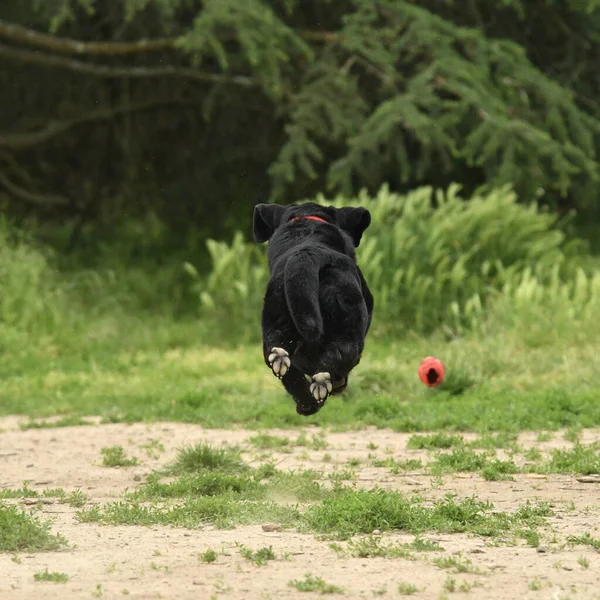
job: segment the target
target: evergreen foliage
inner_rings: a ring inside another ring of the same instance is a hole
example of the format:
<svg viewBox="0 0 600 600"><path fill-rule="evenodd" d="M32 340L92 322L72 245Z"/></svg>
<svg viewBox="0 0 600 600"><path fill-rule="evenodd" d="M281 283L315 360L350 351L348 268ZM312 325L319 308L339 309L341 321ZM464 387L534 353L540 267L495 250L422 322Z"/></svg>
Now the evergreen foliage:
<svg viewBox="0 0 600 600"><path fill-rule="evenodd" d="M385 181L400 192L422 184L445 187L459 180L468 192L510 184L525 202L544 196L546 202L595 214L598 176L600 5L599 0L540 1L376 0L313 1L283 0L6 0L0 10L0 107L0 202L5 212L49 218L77 216L79 223L114 221L124 215L137 217L154 211L176 231L205 220L206 232L216 235L248 221L251 205L270 196L280 201L312 196L323 188L349 196L366 187L373 194Z"/></svg>

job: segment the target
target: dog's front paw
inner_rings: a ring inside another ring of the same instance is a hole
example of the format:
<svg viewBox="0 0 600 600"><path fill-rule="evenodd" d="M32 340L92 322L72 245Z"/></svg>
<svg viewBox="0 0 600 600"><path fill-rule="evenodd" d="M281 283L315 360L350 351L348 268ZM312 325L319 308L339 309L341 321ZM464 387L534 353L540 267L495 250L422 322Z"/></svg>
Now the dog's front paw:
<svg viewBox="0 0 600 600"><path fill-rule="evenodd" d="M268 362L275 376L281 379L288 371L291 366L291 361L288 352L281 348L273 347L268 357Z"/></svg>
<svg viewBox="0 0 600 600"><path fill-rule="evenodd" d="M310 385L310 391L315 400L322 405L331 393L333 388L330 373L326 372L321 372L313 375L311 384Z"/></svg>

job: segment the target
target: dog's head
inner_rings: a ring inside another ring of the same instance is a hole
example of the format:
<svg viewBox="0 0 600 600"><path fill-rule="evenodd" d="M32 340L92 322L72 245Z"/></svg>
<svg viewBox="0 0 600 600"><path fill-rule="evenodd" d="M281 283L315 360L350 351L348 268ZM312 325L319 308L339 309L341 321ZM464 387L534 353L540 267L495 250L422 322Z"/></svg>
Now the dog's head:
<svg viewBox="0 0 600 600"><path fill-rule="evenodd" d="M359 246L363 233L369 226L371 222L371 216L369 211L362 207L350 207L336 208L332 206L323 206L313 203L304 203L285 206L274 204L259 204L255 206L253 217L253 230L255 241L259 243L269 241L277 229L289 223L304 220L315 220L319 222L325 221L329 226L337 227L350 237L355 247Z"/></svg>

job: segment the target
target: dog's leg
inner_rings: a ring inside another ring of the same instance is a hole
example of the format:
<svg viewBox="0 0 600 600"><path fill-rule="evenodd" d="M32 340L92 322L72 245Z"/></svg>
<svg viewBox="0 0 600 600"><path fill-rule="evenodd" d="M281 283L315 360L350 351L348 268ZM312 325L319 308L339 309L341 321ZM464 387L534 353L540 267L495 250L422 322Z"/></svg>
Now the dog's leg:
<svg viewBox="0 0 600 600"><path fill-rule="evenodd" d="M335 374L332 380L332 384L333 388L331 394L332 395L340 394L347 388L349 376L347 375L343 375Z"/></svg>
<svg viewBox="0 0 600 600"><path fill-rule="evenodd" d="M321 409L325 401L316 400L310 390L310 384L303 373L292 366L290 370L283 376L282 381L284 386L288 392L294 399L296 403L296 409L297 413L306 416L314 414Z"/></svg>
<svg viewBox="0 0 600 600"><path fill-rule="evenodd" d="M281 379L284 377L291 367L291 360L288 353L285 349L275 346L271 347L270 349L265 345L264 350L267 363L273 372L275 376Z"/></svg>
<svg viewBox="0 0 600 600"><path fill-rule="evenodd" d="M346 390L350 371L360 362L363 346L362 342L345 339L336 339L327 345L316 362L322 371L313 376L313 382L310 389L315 399L324 401L330 395L338 394Z"/></svg>

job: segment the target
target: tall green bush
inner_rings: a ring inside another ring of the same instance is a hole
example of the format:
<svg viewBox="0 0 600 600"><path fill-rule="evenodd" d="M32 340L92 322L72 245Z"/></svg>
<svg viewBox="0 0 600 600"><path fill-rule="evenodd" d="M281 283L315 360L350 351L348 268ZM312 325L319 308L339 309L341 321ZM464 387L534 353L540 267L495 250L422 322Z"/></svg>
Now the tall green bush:
<svg viewBox="0 0 600 600"><path fill-rule="evenodd" d="M337 206L358 205L368 207L372 214L372 223L358 250L358 260L376 300L374 324L380 333L396 333L409 330L428 333L441 327L456 331L476 326L484 316L487 306L500 297L511 297L517 305L531 306L540 301L575 302L580 311L591 303L597 307L600 299L598 277L588 276L580 266L580 258L586 256L586 248L580 241L568 239L557 216L534 205L518 204L516 194L506 186L467 200L461 197L459 185L452 185L445 193L425 186L403 196L392 193L384 186L374 198L363 192L355 199L317 197L316 202ZM231 244L209 240L213 271L202 285L200 296L203 317L218 320L225 318L232 329L243 330L258 315L267 277L265 258L253 243L244 242L239 232Z"/></svg>

